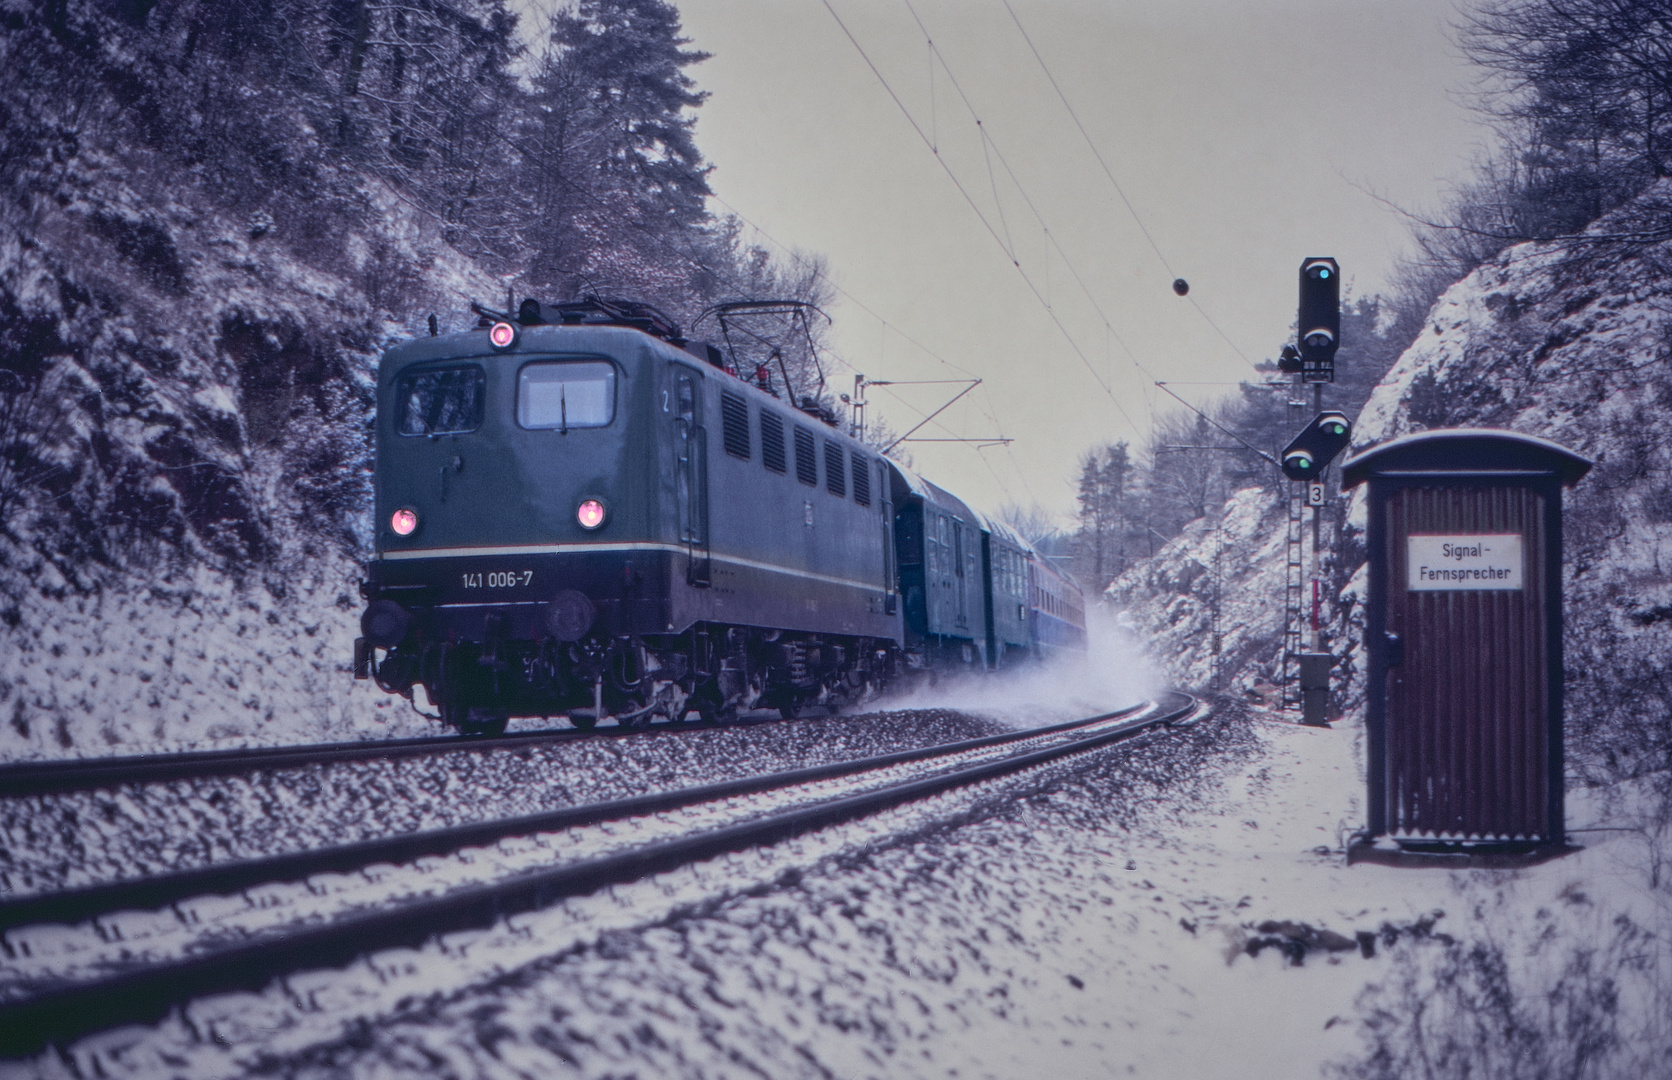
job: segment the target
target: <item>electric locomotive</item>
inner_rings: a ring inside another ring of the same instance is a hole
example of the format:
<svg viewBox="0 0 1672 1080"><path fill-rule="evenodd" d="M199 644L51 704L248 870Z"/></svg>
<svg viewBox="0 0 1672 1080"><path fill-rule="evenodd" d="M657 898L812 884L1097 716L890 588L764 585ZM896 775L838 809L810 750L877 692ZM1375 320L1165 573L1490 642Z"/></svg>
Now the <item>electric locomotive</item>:
<svg viewBox="0 0 1672 1080"><path fill-rule="evenodd" d="M673 321L647 305L594 298L555 306L528 299L514 315L486 311L474 330L411 340L388 351L379 364L376 414L375 551L361 592L368 601L354 658L355 675L408 698L420 684L445 723L467 734L498 734L512 715L565 716L584 730L608 715L627 725L697 714L712 721L765 705L789 718L816 704L833 708L863 697L909 669L1000 666L1044 648L1037 576L1047 571L1020 538L841 432L815 407L800 409L728 370L718 348L684 339Z"/></svg>

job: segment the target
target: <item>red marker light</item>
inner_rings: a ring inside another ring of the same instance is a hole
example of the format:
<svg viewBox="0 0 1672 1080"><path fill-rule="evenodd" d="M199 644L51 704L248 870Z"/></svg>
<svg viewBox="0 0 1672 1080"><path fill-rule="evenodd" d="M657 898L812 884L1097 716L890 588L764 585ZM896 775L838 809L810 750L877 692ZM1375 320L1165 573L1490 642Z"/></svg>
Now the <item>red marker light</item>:
<svg viewBox="0 0 1672 1080"><path fill-rule="evenodd" d="M589 530L595 529L603 524L605 517L605 508L599 500L589 499L582 502L577 509L577 520L582 527Z"/></svg>
<svg viewBox="0 0 1672 1080"><path fill-rule="evenodd" d="M493 325L489 333L491 344L497 349L507 349L516 343L517 335L516 328L511 324L506 322L498 322Z"/></svg>
<svg viewBox="0 0 1672 1080"><path fill-rule="evenodd" d="M404 536L411 535L417 527L418 519L416 512L409 508L400 508L393 513L390 520L390 527L397 535Z"/></svg>

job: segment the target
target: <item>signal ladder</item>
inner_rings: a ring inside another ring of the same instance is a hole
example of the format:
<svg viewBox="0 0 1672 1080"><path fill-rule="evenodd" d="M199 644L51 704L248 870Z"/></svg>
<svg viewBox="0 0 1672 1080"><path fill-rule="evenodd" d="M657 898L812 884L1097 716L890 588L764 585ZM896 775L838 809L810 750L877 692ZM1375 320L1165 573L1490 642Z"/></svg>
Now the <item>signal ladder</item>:
<svg viewBox="0 0 1672 1080"><path fill-rule="evenodd" d="M1292 481L1289 485L1285 583L1285 623L1281 667L1282 704L1285 709L1299 709L1302 703L1297 657L1305 650L1304 631L1305 626L1303 557L1304 553L1304 509L1307 483ZM1303 387L1297 378L1294 395L1287 403L1292 429L1304 423L1307 404Z"/></svg>

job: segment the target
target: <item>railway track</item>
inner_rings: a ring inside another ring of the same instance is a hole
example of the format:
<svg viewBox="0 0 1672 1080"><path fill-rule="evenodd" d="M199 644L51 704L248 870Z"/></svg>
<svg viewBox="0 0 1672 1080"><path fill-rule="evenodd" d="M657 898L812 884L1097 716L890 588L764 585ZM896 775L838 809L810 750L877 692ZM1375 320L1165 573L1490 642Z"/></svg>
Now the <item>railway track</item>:
<svg viewBox="0 0 1672 1080"><path fill-rule="evenodd" d="M1037 729L536 814L0 902L0 942L8 961L0 982L0 1056L17 1057L117 1024L156 1021L181 1002L210 994L259 988L290 972L340 966L379 949L416 946L439 934L491 925L501 918L720 855L769 844L949 790L1083 753L1202 715L1201 705L1181 694L1118 713Z"/></svg>
<svg viewBox="0 0 1672 1080"><path fill-rule="evenodd" d="M572 728L554 728L488 738L448 735L412 738L216 751L202 751L23 763L0 766L0 797L57 794L141 783L159 783L251 772L378 760L394 760L458 751L505 752L578 740L674 732L696 728L697 722L650 726L613 726L584 731ZM781 722L775 715L770 718L743 717L729 722L728 727Z"/></svg>

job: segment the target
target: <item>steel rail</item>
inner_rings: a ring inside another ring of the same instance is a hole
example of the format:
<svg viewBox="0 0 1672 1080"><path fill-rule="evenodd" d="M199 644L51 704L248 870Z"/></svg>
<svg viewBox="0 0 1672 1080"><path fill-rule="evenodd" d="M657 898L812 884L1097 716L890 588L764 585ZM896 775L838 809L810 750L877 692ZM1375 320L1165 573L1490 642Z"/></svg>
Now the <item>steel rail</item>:
<svg viewBox="0 0 1672 1080"><path fill-rule="evenodd" d="M382 759L397 759L451 751L483 752L513 750L602 736L661 735L690 730L714 730L706 725L683 723L652 727L610 727L586 731L570 728L557 728L492 737L449 735L280 747L203 751L22 763L0 766L0 798L107 788L130 783L156 783L209 776L233 775L241 772ZM738 727L780 722L775 718L740 718L721 727Z"/></svg>
<svg viewBox="0 0 1672 1080"><path fill-rule="evenodd" d="M1053 725L769 774L746 777L519 816L396 835L290 853L234 861L155 876L106 882L72 889L0 900L0 931L34 924L75 922L122 910L152 910L196 896L229 894L256 885L297 881L319 873L345 872L381 862L399 863L519 836L680 809L726 798L743 796L1061 733L1141 711L1142 706Z"/></svg>
<svg viewBox="0 0 1672 1080"><path fill-rule="evenodd" d="M1199 718L1203 709L1195 699L1176 693L1179 702L1167 708L1153 703L1134 718L1080 739L870 791L768 814L743 822L462 889L395 907L342 917L326 924L46 992L0 1008L0 1057L18 1058L116 1024L155 1022L179 1003L206 994L259 989L274 978L298 970L342 966L367 953L417 945L439 934L486 927L503 918L716 856L776 842L816 829L839 824L923 797L1126 740L1162 725ZM1026 737L1128 715L1118 713L1018 734Z"/></svg>

